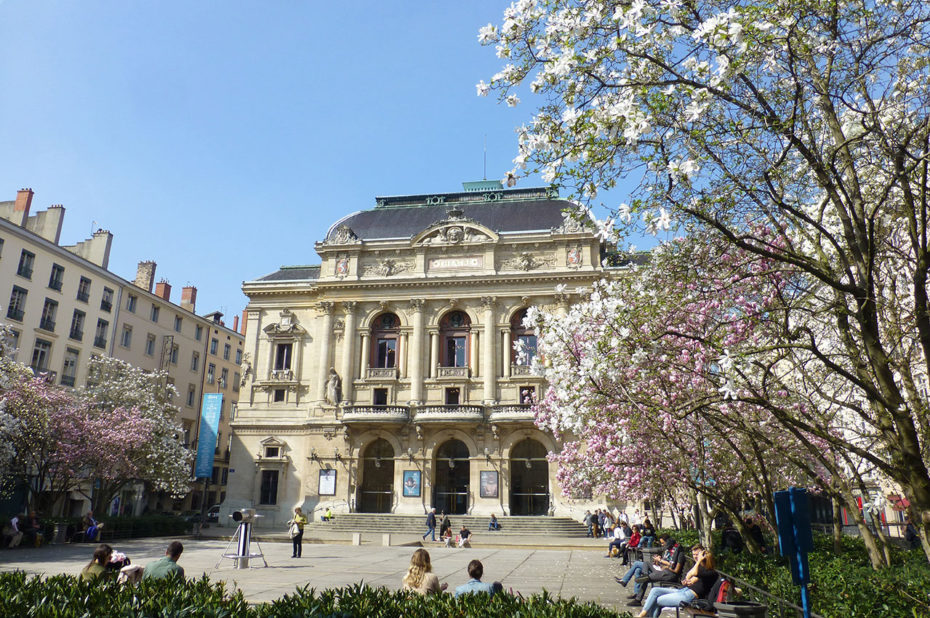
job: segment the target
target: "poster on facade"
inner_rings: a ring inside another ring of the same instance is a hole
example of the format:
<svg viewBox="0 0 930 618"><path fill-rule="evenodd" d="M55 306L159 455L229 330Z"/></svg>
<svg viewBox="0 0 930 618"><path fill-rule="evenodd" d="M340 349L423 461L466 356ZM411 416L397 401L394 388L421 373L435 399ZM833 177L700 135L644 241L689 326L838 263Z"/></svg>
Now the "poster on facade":
<svg viewBox="0 0 930 618"><path fill-rule="evenodd" d="M335 495L336 491L336 469L321 469L319 473L319 495Z"/></svg>
<svg viewBox="0 0 930 618"><path fill-rule="evenodd" d="M421 493L421 472L418 470L407 470L403 472L403 497L420 497Z"/></svg>
<svg viewBox="0 0 930 618"><path fill-rule="evenodd" d="M498 471L480 471L480 498L498 498Z"/></svg>

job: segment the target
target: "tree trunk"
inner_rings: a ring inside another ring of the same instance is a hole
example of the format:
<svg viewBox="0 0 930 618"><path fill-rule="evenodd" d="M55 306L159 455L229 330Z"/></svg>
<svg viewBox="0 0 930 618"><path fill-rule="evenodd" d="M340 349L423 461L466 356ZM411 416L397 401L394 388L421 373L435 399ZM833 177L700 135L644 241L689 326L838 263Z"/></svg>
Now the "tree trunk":
<svg viewBox="0 0 930 618"><path fill-rule="evenodd" d="M851 492L847 489L841 493L847 511L855 523L862 539L870 560L871 565L875 570L879 570L887 565L884 558L884 554L879 547L874 536L863 518L855 499Z"/></svg>
<svg viewBox="0 0 930 618"><path fill-rule="evenodd" d="M833 543L834 553L838 555L842 554L843 549L842 546L843 528L842 519L842 505L835 495L831 498L833 513Z"/></svg>
<svg viewBox="0 0 930 618"><path fill-rule="evenodd" d="M697 522L701 544L709 551L713 551L714 547L712 532L712 525L713 521L711 508L707 497L699 492L696 497L698 516L699 514L699 522Z"/></svg>

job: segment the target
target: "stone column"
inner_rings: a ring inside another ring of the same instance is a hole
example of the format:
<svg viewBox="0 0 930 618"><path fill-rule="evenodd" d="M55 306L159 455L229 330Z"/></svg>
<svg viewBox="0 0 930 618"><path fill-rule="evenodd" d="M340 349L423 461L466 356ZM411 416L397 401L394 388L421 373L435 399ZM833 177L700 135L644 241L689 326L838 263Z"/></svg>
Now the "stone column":
<svg viewBox="0 0 930 618"><path fill-rule="evenodd" d="M471 343L470 341L471 348L471 352L469 360L469 366L472 378L479 375L479 362L478 362L480 350L479 337L479 333L477 329L470 331ZM481 368L481 373L485 372L483 368Z"/></svg>
<svg viewBox="0 0 930 618"><path fill-rule="evenodd" d="M407 353L409 342L409 337L407 332L401 333L399 338L397 356L398 374L401 379L405 379L408 377L407 370L408 363L406 355Z"/></svg>
<svg viewBox="0 0 930 618"><path fill-rule="evenodd" d="M503 331L503 340L502 361L503 377L508 378L511 376L511 356L512 350L511 331L507 329Z"/></svg>
<svg viewBox="0 0 930 618"><path fill-rule="evenodd" d="M485 404L489 405L496 400L496 381L497 373L495 363L496 354L495 335L496 330L495 309L496 298L492 297L483 297L482 302L484 309L484 323L483 364L484 396Z"/></svg>
<svg viewBox="0 0 930 618"><path fill-rule="evenodd" d="M330 366L330 352L332 332L333 310L333 302L325 301L318 304L317 309L323 313L323 317L318 335L318 339L320 343L318 362L318 376L317 383L318 401L325 402L326 385Z"/></svg>
<svg viewBox="0 0 930 618"><path fill-rule="evenodd" d="M440 347L439 331L435 332L431 332L430 335L431 340L430 347L430 378L437 378L439 361Z"/></svg>
<svg viewBox="0 0 930 618"><path fill-rule="evenodd" d="M361 335L361 343L359 373L360 379L367 379L370 356L369 333L364 331Z"/></svg>
<svg viewBox="0 0 930 618"><path fill-rule="evenodd" d="M355 358L356 326L356 316L355 312L358 302L351 301L342 303L345 312L343 338L344 339L342 365L341 364L342 392L343 402L347 405L352 404L354 392L353 384L355 375Z"/></svg>
<svg viewBox="0 0 930 618"><path fill-rule="evenodd" d="M422 361L426 344L424 329L424 299L414 299L410 301L413 312L413 330L412 345L408 346L405 352L409 354L411 385L411 402L415 405L423 401L423 383L424 379Z"/></svg>

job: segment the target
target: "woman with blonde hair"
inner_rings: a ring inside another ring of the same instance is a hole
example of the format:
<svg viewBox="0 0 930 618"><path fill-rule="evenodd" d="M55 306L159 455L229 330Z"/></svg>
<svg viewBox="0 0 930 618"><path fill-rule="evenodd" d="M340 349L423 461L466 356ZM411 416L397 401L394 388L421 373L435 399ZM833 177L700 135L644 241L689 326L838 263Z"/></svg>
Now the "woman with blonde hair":
<svg viewBox="0 0 930 618"><path fill-rule="evenodd" d="M107 565L113 552L112 547L106 544L99 544L95 550L91 561L81 572L81 579L87 581L93 580L107 574Z"/></svg>
<svg viewBox="0 0 930 618"><path fill-rule="evenodd" d="M410 590L422 594L439 594L447 588L448 584L444 583L440 584L437 576L432 573L431 563L429 554L426 550L421 548L416 550L412 556L409 568L402 581L404 590Z"/></svg>

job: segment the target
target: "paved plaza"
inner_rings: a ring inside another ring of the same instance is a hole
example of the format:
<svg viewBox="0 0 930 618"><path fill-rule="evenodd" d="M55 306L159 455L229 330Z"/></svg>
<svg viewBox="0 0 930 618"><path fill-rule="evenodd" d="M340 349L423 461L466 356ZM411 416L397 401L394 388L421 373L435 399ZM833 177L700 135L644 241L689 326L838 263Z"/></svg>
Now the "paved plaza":
<svg viewBox="0 0 930 618"><path fill-rule="evenodd" d="M258 602L276 599L305 584L318 589L344 586L362 582L371 586L398 590L415 546L384 546L374 543L357 546L346 544L305 543L302 558L292 559L290 542L264 542L260 544L269 566L263 569L260 558L252 561L256 568L235 570L232 560L224 559L216 566L228 543L220 538L201 539L182 538L185 549L179 562L190 578L205 574L215 581L225 581L229 587L240 589L249 601ZM604 559L604 542L581 539L538 539L551 547L502 545L499 537L495 546L459 549L428 545L435 574L452 588L467 581L466 564L473 559L481 559L485 569L484 581L501 581L505 588L526 595L548 590L551 594L621 609L625 606L627 590L615 583L614 576L624 573L617 559ZM35 574L50 575L63 573L77 575L90 559L94 544L70 544L0 551L0 571L21 570ZM149 538L110 542L115 548L127 554L134 563L143 565L164 555L169 538ZM395 541L414 543L413 539L402 538Z"/></svg>

